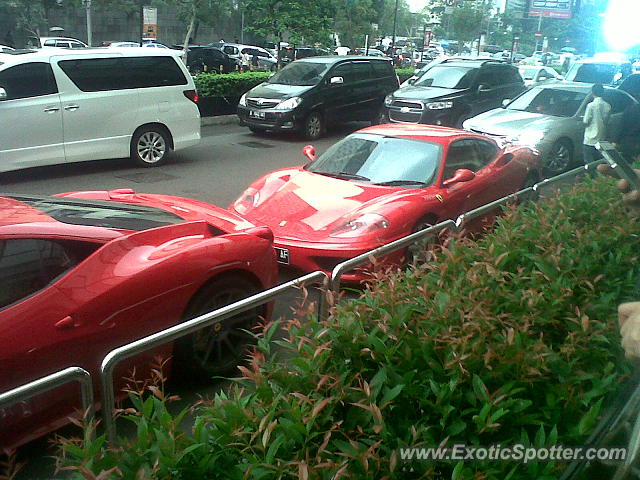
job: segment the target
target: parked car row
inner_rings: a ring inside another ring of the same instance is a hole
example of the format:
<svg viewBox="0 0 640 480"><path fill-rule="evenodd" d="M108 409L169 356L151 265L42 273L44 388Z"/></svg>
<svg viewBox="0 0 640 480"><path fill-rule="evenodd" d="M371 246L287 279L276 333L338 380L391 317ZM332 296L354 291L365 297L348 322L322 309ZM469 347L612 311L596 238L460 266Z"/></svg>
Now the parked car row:
<svg viewBox="0 0 640 480"><path fill-rule="evenodd" d="M541 150L545 172L549 174L560 173L577 165L582 158L583 113L586 106L592 99L589 82L602 81L611 85L606 91L606 99L612 106L612 117L608 135L615 137L620 128L622 112L640 100L640 75L625 76L621 83L609 62L591 61L575 62L565 81L552 67L519 65L491 58L441 57L428 64L399 88L391 73L389 60L370 57L349 56L345 57L316 57L294 62L263 84L249 91L241 98L238 110L239 119L254 132L281 130L297 130L310 140L322 135L327 126L342 120L370 120L374 123L426 124L464 128L509 140L527 143ZM378 73L386 70L381 78Z"/></svg>

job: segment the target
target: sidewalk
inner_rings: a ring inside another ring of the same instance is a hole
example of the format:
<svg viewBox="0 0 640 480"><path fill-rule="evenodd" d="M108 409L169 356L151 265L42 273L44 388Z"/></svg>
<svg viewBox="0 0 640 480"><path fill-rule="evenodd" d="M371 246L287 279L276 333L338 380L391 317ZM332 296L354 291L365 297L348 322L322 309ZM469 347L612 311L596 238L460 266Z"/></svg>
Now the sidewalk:
<svg viewBox="0 0 640 480"><path fill-rule="evenodd" d="M218 125L238 124L239 120L237 115L234 114L230 115L211 116L201 117L201 126Z"/></svg>

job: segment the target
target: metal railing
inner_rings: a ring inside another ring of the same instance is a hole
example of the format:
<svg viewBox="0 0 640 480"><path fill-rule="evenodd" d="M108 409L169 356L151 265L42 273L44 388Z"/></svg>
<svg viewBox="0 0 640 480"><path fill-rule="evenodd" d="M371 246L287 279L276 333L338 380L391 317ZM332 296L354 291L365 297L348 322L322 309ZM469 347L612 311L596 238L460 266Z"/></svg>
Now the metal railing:
<svg viewBox="0 0 640 480"><path fill-rule="evenodd" d="M551 178L542 180L536 184L460 215L456 220L446 220L435 225L411 234L345 261L335 266L332 272L329 285L330 289L329 295L339 293L342 276L353 268L370 263L370 258L378 258L406 247L428 236L435 235L446 228L459 233L469 221L482 216L511 201L521 198L527 198L527 195L539 193L540 189L556 182L589 172L603 161L598 160Z"/></svg>
<svg viewBox="0 0 640 480"><path fill-rule="evenodd" d="M538 192L542 188L564 179L570 178L595 168L602 161L597 161L551 178L545 179L530 187L460 215L455 221L447 220L384 245L339 264L333 270L330 276L321 271L313 272L229 305L138 340L113 350L106 355L102 362L101 371L101 386L104 424L108 439L114 441L116 432L113 414L115 399L113 380L113 370L120 361L147 350L190 334L202 328L216 324L233 315L267 303L289 290L308 285L323 285L317 308L318 318L325 318L328 314L327 297L339 292L342 276L354 268L370 262L370 257L378 258L403 248L446 229L459 232L468 221L475 219L520 196ZM0 406L13 404L72 381L77 381L81 384L82 405L90 417L94 414L94 399L90 373L79 367L70 367L4 393L0 394Z"/></svg>
<svg viewBox="0 0 640 480"><path fill-rule="evenodd" d="M87 371L80 367L69 367L10 390L0 394L0 408L6 408L37 395L72 382L78 382L80 386L81 398L83 410L86 419L91 419L94 414L94 399L91 375ZM93 436L95 431L91 431Z"/></svg>
<svg viewBox="0 0 640 480"><path fill-rule="evenodd" d="M229 317L267 303L286 292L303 286L318 285L325 286L328 282L328 275L320 270L303 276L228 305L148 336L113 350L103 359L101 370L101 384L104 427L109 441L114 442L116 433L116 427L113 415L115 400L113 373L115 366L123 360L147 350L180 338L195 332L203 328L217 324ZM320 305L326 300L320 294L318 311L326 310Z"/></svg>

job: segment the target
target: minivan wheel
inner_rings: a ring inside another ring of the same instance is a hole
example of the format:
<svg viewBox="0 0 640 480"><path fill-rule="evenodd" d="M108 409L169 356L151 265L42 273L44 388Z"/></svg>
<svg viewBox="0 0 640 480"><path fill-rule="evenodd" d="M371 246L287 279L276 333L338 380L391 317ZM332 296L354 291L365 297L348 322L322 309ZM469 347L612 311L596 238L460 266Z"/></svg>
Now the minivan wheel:
<svg viewBox="0 0 640 480"><path fill-rule="evenodd" d="M170 144L168 135L160 126L153 126L151 127L146 127L138 131L133 137L131 145L131 157L138 165L146 167L152 167L157 166L165 162L170 150Z"/></svg>
<svg viewBox="0 0 640 480"><path fill-rule="evenodd" d="M322 136L325 127L323 118L320 112L314 111L309 114L305 120L303 133L305 138L309 140L314 140Z"/></svg>

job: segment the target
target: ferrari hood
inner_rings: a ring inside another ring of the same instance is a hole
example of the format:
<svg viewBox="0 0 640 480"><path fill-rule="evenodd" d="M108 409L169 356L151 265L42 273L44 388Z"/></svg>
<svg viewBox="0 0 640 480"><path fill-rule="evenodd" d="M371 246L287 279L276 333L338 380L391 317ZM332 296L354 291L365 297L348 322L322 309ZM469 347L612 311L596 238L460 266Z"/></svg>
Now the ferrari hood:
<svg viewBox="0 0 640 480"><path fill-rule="evenodd" d="M252 222L270 227L276 237L311 241L326 238L336 227L353 218L370 211L375 212L380 205L392 201L407 190L394 187L379 186L339 179L305 171L301 168L275 172L267 176L262 187L255 194L254 207L241 214Z"/></svg>

